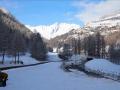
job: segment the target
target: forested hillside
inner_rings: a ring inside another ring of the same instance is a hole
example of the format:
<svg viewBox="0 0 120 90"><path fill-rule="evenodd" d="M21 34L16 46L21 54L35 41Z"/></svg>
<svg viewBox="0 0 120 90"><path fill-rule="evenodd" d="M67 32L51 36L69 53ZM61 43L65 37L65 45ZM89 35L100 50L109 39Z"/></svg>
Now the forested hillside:
<svg viewBox="0 0 120 90"><path fill-rule="evenodd" d="M58 36L49 40L49 46L53 48L57 48L57 52L59 52L65 44L68 44L71 50L70 52L77 54L81 54L79 53L84 52L86 55L99 58L109 58L112 62L119 63L120 63L120 31L120 22L119 17L118 15L114 15L119 18L112 19L110 17L109 22L105 19L104 21L102 20L89 24L87 24L83 27L78 29L73 29L67 33L64 34L60 36Z"/></svg>
<svg viewBox="0 0 120 90"><path fill-rule="evenodd" d="M5 55L10 55L15 57L15 63L19 63L19 59L20 55L26 53L26 52L30 52L32 57L37 58L39 60L43 58L45 58L46 52L47 52L46 50L46 46L41 37L37 32L34 33L32 32L17 20L10 12L5 12L1 7L0 12L0 55L4 56L3 57L2 62L3 64L5 59L4 60ZM41 52L42 53L37 53L37 51ZM34 55L35 52L37 56Z"/></svg>

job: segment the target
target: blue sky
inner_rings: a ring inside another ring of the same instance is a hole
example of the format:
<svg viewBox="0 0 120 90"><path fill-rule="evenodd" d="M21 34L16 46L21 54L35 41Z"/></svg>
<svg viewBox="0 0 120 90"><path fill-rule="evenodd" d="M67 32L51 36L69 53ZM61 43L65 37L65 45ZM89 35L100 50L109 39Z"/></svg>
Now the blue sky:
<svg viewBox="0 0 120 90"><path fill-rule="evenodd" d="M108 9L109 12L112 8L113 11L119 9L120 2L116 9L114 9L111 4L111 1L116 2L115 5L116 3L120 1L118 0L0 0L0 6L5 8L11 12L18 20L24 24L31 25L45 25L52 24L56 22L60 23L63 22L69 23L73 23L77 24L82 25L89 21L89 17L90 19L90 21L95 19L92 17L98 18L99 15L103 15L101 13L106 13L104 12L106 9L105 10L102 8L104 10L101 12L101 8L100 11L98 6L102 7L104 6L106 6L103 4L107 4L109 8L110 5L110 10ZM95 9L98 8L98 11ZM109 13L108 11L107 13ZM91 8L92 7L94 8Z"/></svg>

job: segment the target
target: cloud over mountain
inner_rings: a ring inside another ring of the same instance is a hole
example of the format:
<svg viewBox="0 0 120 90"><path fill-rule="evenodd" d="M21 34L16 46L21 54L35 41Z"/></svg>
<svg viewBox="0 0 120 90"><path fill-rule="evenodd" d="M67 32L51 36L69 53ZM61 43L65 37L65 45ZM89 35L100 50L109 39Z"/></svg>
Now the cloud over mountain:
<svg viewBox="0 0 120 90"><path fill-rule="evenodd" d="M78 8L82 7L84 10L81 12L77 12L75 15L75 17L79 19L85 23L91 21L97 20L102 16L106 14L106 13L109 14L113 12L115 12L119 10L120 10L120 0L105 0L98 3L89 2L88 4L88 2L84 2L84 0L82 1L76 1L74 4L74 6Z"/></svg>

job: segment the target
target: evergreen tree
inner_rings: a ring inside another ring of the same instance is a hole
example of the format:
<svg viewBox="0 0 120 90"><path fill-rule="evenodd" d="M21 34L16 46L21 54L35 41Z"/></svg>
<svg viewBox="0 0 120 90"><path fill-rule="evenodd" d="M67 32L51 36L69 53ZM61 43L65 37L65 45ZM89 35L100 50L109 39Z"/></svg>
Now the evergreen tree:
<svg viewBox="0 0 120 90"><path fill-rule="evenodd" d="M99 33L101 32L97 32L95 35L95 48L96 48L95 52L95 56L99 58L102 58L100 57L104 58L105 56L105 42L104 37Z"/></svg>
<svg viewBox="0 0 120 90"><path fill-rule="evenodd" d="M105 49L106 45L103 35L101 38L101 57L104 58L105 58L106 54Z"/></svg>
<svg viewBox="0 0 120 90"><path fill-rule="evenodd" d="M115 49L115 47L113 43L112 45L110 45L109 53L110 57L110 60L115 63L119 64L120 62L120 49Z"/></svg>
<svg viewBox="0 0 120 90"><path fill-rule="evenodd" d="M81 44L81 40L79 35L77 44L78 48L78 54L82 53L81 52L81 47L82 49Z"/></svg>
<svg viewBox="0 0 120 90"><path fill-rule="evenodd" d="M100 32L98 32L95 34L95 38L96 50L96 54L95 52L96 55L94 56L99 57L100 57L101 47L101 37Z"/></svg>
<svg viewBox="0 0 120 90"><path fill-rule="evenodd" d="M112 45L114 44L110 45L109 51L109 55L112 60L114 57L114 45Z"/></svg>
<svg viewBox="0 0 120 90"><path fill-rule="evenodd" d="M85 53L86 53L90 56L95 56L95 40L94 36L90 36L92 35L89 36L84 39L84 49Z"/></svg>
<svg viewBox="0 0 120 90"><path fill-rule="evenodd" d="M39 60L44 59L46 57L47 49L46 51L46 46L41 37L39 33L34 33L32 36L32 42L31 51L32 57L33 57Z"/></svg>
<svg viewBox="0 0 120 90"><path fill-rule="evenodd" d="M78 39L77 41L74 37L74 39L72 39L72 45L74 54L78 54Z"/></svg>

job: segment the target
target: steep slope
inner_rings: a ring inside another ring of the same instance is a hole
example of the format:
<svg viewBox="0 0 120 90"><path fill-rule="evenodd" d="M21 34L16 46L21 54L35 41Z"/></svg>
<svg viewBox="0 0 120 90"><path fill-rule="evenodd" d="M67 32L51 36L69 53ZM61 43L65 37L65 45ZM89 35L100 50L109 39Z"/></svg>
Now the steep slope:
<svg viewBox="0 0 120 90"><path fill-rule="evenodd" d="M15 64L16 62L16 56L18 57L18 61L19 61L19 57L21 53L23 54L25 52L30 52L32 57L36 58L38 60L43 59L43 57L46 57L47 49L46 51L46 46L42 39L40 34L38 33L34 33L25 26L18 21L10 12L3 8L0 8L0 56L2 53L3 57L4 57L4 55L8 54L12 56L15 56ZM2 59L2 63L4 63L4 58Z"/></svg>
<svg viewBox="0 0 120 90"><path fill-rule="evenodd" d="M88 35L93 34L93 31L84 30L83 28L78 28L80 29L73 29L67 33L63 34L64 35L57 36L54 38L50 39L48 43L49 43L49 46L54 47L58 47L60 45L61 46L65 43L70 43L74 40L79 38L83 39L85 37L90 36Z"/></svg>
<svg viewBox="0 0 120 90"><path fill-rule="evenodd" d="M17 20L10 12L3 8L0 8L0 29L3 30L10 30L15 31L13 30L21 31L19 32L25 35L23 36L27 36L25 37L30 38L30 36L32 33L32 32Z"/></svg>
<svg viewBox="0 0 120 90"><path fill-rule="evenodd" d="M61 23L55 23L51 25L43 25L35 26L25 25L32 31L34 31L35 30L41 34L44 38L48 39L53 38L60 35L64 34L70 31L70 30L80 28L80 26L75 24Z"/></svg>

